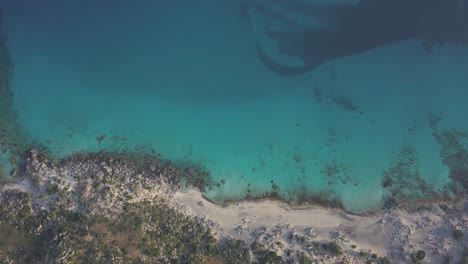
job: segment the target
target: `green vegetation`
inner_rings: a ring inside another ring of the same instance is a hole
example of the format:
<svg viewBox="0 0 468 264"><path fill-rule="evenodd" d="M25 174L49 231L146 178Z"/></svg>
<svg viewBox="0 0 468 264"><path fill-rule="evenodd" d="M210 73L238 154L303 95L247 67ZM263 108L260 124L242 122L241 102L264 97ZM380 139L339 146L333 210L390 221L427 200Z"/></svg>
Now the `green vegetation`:
<svg viewBox="0 0 468 264"><path fill-rule="evenodd" d="M380 263L383 264L391 264L390 260L386 257L382 257L381 259L380 257Z"/></svg>
<svg viewBox="0 0 468 264"><path fill-rule="evenodd" d="M306 243L307 239L304 235L295 234L294 235L292 231L288 236L291 241L294 239L299 243L302 244Z"/></svg>
<svg viewBox="0 0 468 264"><path fill-rule="evenodd" d="M311 259L304 254L302 254L299 260L299 264L311 264L313 263Z"/></svg>
<svg viewBox="0 0 468 264"><path fill-rule="evenodd" d="M365 259L368 258L369 254L369 253L362 250L359 252L359 255L360 257Z"/></svg>
<svg viewBox="0 0 468 264"><path fill-rule="evenodd" d="M274 264L278 264L282 263L282 257L279 256L274 252L267 249L261 244L256 241L252 243L251 248L252 252L256 259L258 264L265 263Z"/></svg>
<svg viewBox="0 0 468 264"><path fill-rule="evenodd" d="M330 252L333 256L337 257L343 255L343 252L341 247L335 242L329 242L331 243L322 244L322 248L325 250Z"/></svg>
<svg viewBox="0 0 468 264"><path fill-rule="evenodd" d="M219 260L223 260L224 264L239 264L250 263L251 261L249 249L244 241L232 239L226 239L222 241L215 247L213 255ZM221 261L217 263L222 263Z"/></svg>
<svg viewBox="0 0 468 264"><path fill-rule="evenodd" d="M204 226L179 213L165 205L146 202L135 204L127 204L122 212L110 217L105 214L89 215L70 211L64 206L53 207L49 210L41 210L35 211L31 209L31 198L29 194L18 191L11 191L4 193L0 199L0 263L7 262L11 260L18 263L57 263L60 258L70 263L206 263L209 259L215 263L238 264L251 262L249 251L244 242L235 240L227 240L219 243ZM266 254L262 253L259 259L271 260L278 259L270 253ZM143 230L143 223L151 228Z"/></svg>
<svg viewBox="0 0 468 264"><path fill-rule="evenodd" d="M415 253L413 253L410 255L413 263L420 263L424 258L425 260L426 255L425 251L421 250L420 250Z"/></svg>
<svg viewBox="0 0 468 264"><path fill-rule="evenodd" d="M451 264L453 259L453 257L447 254L447 255L444 256L442 264Z"/></svg>
<svg viewBox="0 0 468 264"><path fill-rule="evenodd" d="M377 254L368 252L361 250L359 253L360 258L361 258L367 262L365 263L370 263L387 264L391 264L390 260L385 256L386 257L378 257L378 255Z"/></svg>
<svg viewBox="0 0 468 264"><path fill-rule="evenodd" d="M426 256L426 255L425 251L421 250L419 250L416 254L416 258L419 260L423 260Z"/></svg>
<svg viewBox="0 0 468 264"><path fill-rule="evenodd" d="M28 234L28 232L20 229L11 224L3 222L0 222L0 258L0 263L3 259L3 255L15 254L20 258L17 258L19 262L29 260L20 256L27 256L32 255L31 249L34 242L32 235Z"/></svg>
<svg viewBox="0 0 468 264"><path fill-rule="evenodd" d="M453 232L453 236L456 241L461 241L463 239L464 235L464 234L461 230L457 229L456 228Z"/></svg>
<svg viewBox="0 0 468 264"><path fill-rule="evenodd" d="M46 192L49 196L50 195L57 193L59 191L58 186L57 184L53 184L51 183L47 188Z"/></svg>
<svg viewBox="0 0 468 264"><path fill-rule="evenodd" d="M468 248L466 247L465 247L462 253L461 259L461 263L464 264L468 264Z"/></svg>

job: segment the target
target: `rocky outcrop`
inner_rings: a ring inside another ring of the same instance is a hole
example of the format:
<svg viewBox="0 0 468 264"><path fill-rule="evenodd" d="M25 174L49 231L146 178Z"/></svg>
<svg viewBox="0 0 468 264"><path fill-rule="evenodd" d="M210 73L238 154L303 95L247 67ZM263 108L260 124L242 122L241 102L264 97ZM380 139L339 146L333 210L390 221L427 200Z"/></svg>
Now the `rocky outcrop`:
<svg viewBox="0 0 468 264"><path fill-rule="evenodd" d="M18 174L23 179L18 183L7 183L0 192L0 262L13 263L126 263L138 261L149 263L169 263L179 259L186 263L203 263L207 258L222 259L227 257L221 254L226 245L218 243L207 228L207 224L200 218L191 218L175 210L170 201L171 197L184 180L180 173L184 169L163 161L156 162L158 158L137 154L101 153L76 155L60 161L53 161L35 149L28 151L23 164L18 169ZM239 251L246 257L246 249L237 247L230 250ZM16 239L9 239L4 234L10 234Z"/></svg>

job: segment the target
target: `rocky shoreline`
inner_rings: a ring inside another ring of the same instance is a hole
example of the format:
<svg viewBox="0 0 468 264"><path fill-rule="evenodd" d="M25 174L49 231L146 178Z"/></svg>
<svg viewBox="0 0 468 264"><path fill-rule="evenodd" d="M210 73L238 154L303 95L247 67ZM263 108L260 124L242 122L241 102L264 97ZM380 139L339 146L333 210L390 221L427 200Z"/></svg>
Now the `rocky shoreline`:
<svg viewBox="0 0 468 264"><path fill-rule="evenodd" d="M168 162L156 164L157 158L143 163L131 156L97 154L79 155L57 162L50 161L46 156L33 149L29 152L22 165L15 173L19 181L4 183L0 192L0 228L4 234L15 234L22 241L11 241L6 237L0 238L0 263L132 263L171 263L177 260L185 260L184 263L204 263L204 258L212 256L222 259L221 250L225 245L218 244L207 228L207 223L199 219L192 219L180 213L169 201L187 177L176 176L181 168L177 168Z"/></svg>
<svg viewBox="0 0 468 264"><path fill-rule="evenodd" d="M467 254L468 203L463 201L456 204L435 203L409 211L402 209L385 210L368 216L349 215L339 209L312 206L296 208L277 200L240 201L223 205L219 205L208 202L194 183L208 184L207 175L201 168L195 167L187 174L187 167L178 167L155 156L144 154L100 153L75 155L59 161L52 161L36 150L31 149L15 171L17 181L4 183L0 192L0 228L4 233L15 234L23 241L0 239L0 259L6 263L22 263L35 259L34 263L107 263L172 263L177 260L183 263L299 263L460 263ZM415 257L420 251L425 253L422 261Z"/></svg>

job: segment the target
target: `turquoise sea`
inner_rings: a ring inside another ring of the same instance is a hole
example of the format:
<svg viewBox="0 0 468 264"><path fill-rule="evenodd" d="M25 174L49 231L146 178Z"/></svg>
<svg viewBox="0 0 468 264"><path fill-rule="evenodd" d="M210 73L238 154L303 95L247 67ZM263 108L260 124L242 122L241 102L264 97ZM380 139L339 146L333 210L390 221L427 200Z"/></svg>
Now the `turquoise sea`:
<svg viewBox="0 0 468 264"><path fill-rule="evenodd" d="M305 74L286 77L271 71L258 59L255 49L256 41L272 45L261 30L266 16L252 11L249 18L240 12L238 1L141 0L137 1L115 0L40 0L0 0L4 15L4 29L14 68L11 86L19 121L28 136L48 146L51 156L58 158L82 151L153 149L169 160L198 162L208 169L214 179L226 183L207 192L207 196L218 201L244 198L248 189L254 196L277 189L283 198L294 200L298 192L325 195L330 198L339 198L347 210L361 212L382 207L389 190L382 184L386 175L393 173L394 180L403 182L397 189L408 189L395 195L408 198L443 193L450 181L450 167L443 161L441 139L434 135L452 129L468 132L468 48L450 44L426 52L419 41L411 39L384 46L361 53L332 60ZM466 151L467 138L461 135L458 142L460 148ZM433 114L442 117L435 127L429 124ZM431 187L431 192L418 191L422 185Z"/></svg>

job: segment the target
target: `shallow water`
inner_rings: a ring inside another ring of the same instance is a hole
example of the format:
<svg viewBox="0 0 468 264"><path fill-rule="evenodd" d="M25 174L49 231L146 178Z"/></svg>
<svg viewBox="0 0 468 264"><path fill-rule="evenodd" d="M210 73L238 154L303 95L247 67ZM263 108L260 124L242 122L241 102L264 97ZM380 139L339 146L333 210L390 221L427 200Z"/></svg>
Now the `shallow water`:
<svg viewBox="0 0 468 264"><path fill-rule="evenodd" d="M434 50L432 54L425 52L417 41L408 41L380 48L366 53L329 62L309 73L295 77L282 77L268 70L255 56L255 34L230 1L137 1L57 1L2 0L9 46L15 69L12 85L20 122L29 136L48 145L52 154L59 158L78 151L119 150L145 146L156 150L166 158L199 162L207 168L216 181L225 180L225 184L206 193L215 200L245 197L248 188L255 194L272 191L272 181L284 197L292 199L298 189L313 193L328 193L341 199L347 210L359 212L382 207L382 176L392 163L402 158L394 156L403 148L409 148L417 159L414 165L422 178L437 189L449 182L448 169L442 162L438 146L426 117L428 112L443 113L443 125L449 128L468 129L466 120L468 91L468 48L449 46ZM95 139L105 135L102 141Z"/></svg>

